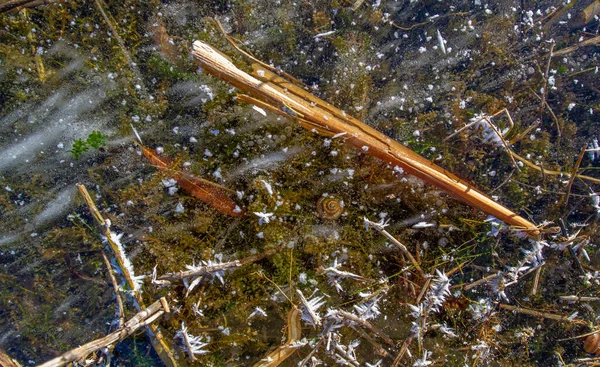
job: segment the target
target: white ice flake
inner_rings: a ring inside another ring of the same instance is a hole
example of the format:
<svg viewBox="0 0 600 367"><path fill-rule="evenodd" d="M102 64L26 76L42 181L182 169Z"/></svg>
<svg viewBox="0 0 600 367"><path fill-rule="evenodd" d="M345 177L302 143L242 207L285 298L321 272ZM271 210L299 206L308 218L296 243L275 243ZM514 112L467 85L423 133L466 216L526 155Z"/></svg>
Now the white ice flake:
<svg viewBox="0 0 600 367"><path fill-rule="evenodd" d="M303 305L301 319L311 326L316 327L321 325L321 318L317 311L319 308L325 304L325 301L322 302L323 296L319 296L315 297L310 300L307 300L299 289L297 289L296 292L300 300Z"/></svg>
<svg viewBox="0 0 600 367"><path fill-rule="evenodd" d="M438 28L437 33L438 44L443 54L445 54L447 53L445 45L445 40L442 36Z"/></svg>
<svg viewBox="0 0 600 367"><path fill-rule="evenodd" d="M188 330L183 321L182 323L181 329L176 333L176 337L180 338L184 345L184 349L187 353L189 357L192 361L196 360L195 354L200 354L200 355L209 353L209 351L202 348L208 345L208 343L204 343L201 336L194 336L188 333Z"/></svg>
<svg viewBox="0 0 600 367"><path fill-rule="evenodd" d="M275 214L273 213L259 212L255 212L253 213L259 217L259 219L258 224L260 225L269 223L270 221L270 217L271 217Z"/></svg>
<svg viewBox="0 0 600 367"><path fill-rule="evenodd" d="M420 359L416 360L412 366L415 367L423 367L431 365L433 362L427 359L431 356L431 352L426 350L423 351L423 355Z"/></svg>
<svg viewBox="0 0 600 367"><path fill-rule="evenodd" d="M271 184L264 180L261 180L265 188L271 197L272 195L273 197L273 190Z"/></svg>
<svg viewBox="0 0 600 367"><path fill-rule="evenodd" d="M257 306L253 312L248 316L248 319L252 319L251 318L256 316L267 317L267 313L261 308Z"/></svg>
<svg viewBox="0 0 600 367"><path fill-rule="evenodd" d="M130 260L126 254L123 246L121 240L123 233L117 234L109 230L110 234L110 239L116 246L119 253L117 256L121 258L123 267L124 267L126 272L128 272L133 283L133 291L137 292L141 290L141 286L146 275L136 276L135 274L133 266ZM107 221L106 227L110 227L110 221Z"/></svg>

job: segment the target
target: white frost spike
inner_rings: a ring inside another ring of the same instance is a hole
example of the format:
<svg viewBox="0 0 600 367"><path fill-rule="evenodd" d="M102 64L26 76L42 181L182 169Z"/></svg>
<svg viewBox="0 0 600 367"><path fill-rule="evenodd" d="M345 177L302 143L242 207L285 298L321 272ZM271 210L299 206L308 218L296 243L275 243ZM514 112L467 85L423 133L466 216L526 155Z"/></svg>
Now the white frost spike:
<svg viewBox="0 0 600 367"><path fill-rule="evenodd" d="M200 305L201 299L197 299L199 300L192 306L192 310L195 316L196 315L198 317L204 317L203 312L200 308Z"/></svg>
<svg viewBox="0 0 600 367"><path fill-rule="evenodd" d="M209 267L217 265L222 264L222 254L215 255L215 260L202 261L200 266L192 265L186 265L186 270L197 271L204 267ZM182 279L187 290L186 297L190 294L193 289L197 286L202 279L203 275L201 275L194 278L190 284L187 278ZM213 278L217 278L223 285L225 284L224 280L225 270L217 270L208 274Z"/></svg>
<svg viewBox="0 0 600 367"><path fill-rule="evenodd" d="M267 317L267 313L261 308L260 307L256 307L254 312L251 313L248 317L248 319L252 319L250 318L257 316Z"/></svg>
<svg viewBox="0 0 600 367"><path fill-rule="evenodd" d="M333 31L330 31L318 34L314 36L314 39L318 40L319 39L322 37L328 36L336 33L336 30L331 30Z"/></svg>
<svg viewBox="0 0 600 367"><path fill-rule="evenodd" d="M367 217L363 217L363 219L365 226L366 230L368 231L370 225L381 230L382 230L389 225L389 219L382 219L378 222L376 222L370 221Z"/></svg>
<svg viewBox="0 0 600 367"><path fill-rule="evenodd" d="M143 145L142 140L138 132L132 124L130 124L131 127L133 131L136 138L140 145Z"/></svg>
<svg viewBox="0 0 600 367"><path fill-rule="evenodd" d="M432 364L433 362L428 360L428 359L432 352L425 350L424 349L422 358L416 360L412 366L415 367L424 367Z"/></svg>
<svg viewBox="0 0 600 367"><path fill-rule="evenodd" d="M382 296L383 295L379 295L364 303L358 305L354 305L354 309L358 317L364 320L374 319L378 317L381 313L379 309L378 303Z"/></svg>
<svg viewBox="0 0 600 367"><path fill-rule="evenodd" d="M274 215L274 213L267 213L259 212L255 212L253 213L259 217L259 221L258 224L260 225L265 224L270 222L270 217Z"/></svg>
<svg viewBox="0 0 600 367"><path fill-rule="evenodd" d="M272 187L269 183L264 180L261 180L263 183L265 187L265 188L271 197L272 195L273 197L273 191Z"/></svg>
<svg viewBox="0 0 600 367"><path fill-rule="evenodd" d="M458 337L458 336L454 331L452 328L448 327L444 324L445 325L441 325L439 330L446 336L449 337Z"/></svg>
<svg viewBox="0 0 600 367"><path fill-rule="evenodd" d="M491 122L489 120L491 116L484 114L480 114L470 119L471 123L475 123L475 130L481 129L481 133L483 137L483 143L490 143L499 147L504 147L504 144L502 140L504 134L508 132L509 128L507 128L503 131L499 131L496 127L492 126Z"/></svg>
<svg viewBox="0 0 600 367"><path fill-rule="evenodd" d="M157 269L158 263L153 269L152 274L151 283L154 284L161 286L167 286L171 284L171 282L166 280L158 280L157 277Z"/></svg>
<svg viewBox="0 0 600 367"><path fill-rule="evenodd" d="M325 304L325 301L321 301L323 298L323 296L315 297L309 301L307 301L302 292L297 288L296 292L300 300L303 305L303 310L301 318L308 324L314 327L321 325L321 318L318 314L317 311L321 306Z"/></svg>
<svg viewBox="0 0 600 367"><path fill-rule="evenodd" d="M446 296L451 294L449 289L450 283L449 279L444 272L440 272L437 268L436 271L437 277L434 279L428 298L431 303L432 309L437 310L442 305L445 300Z"/></svg>
<svg viewBox="0 0 600 367"><path fill-rule="evenodd" d="M438 28L437 33L437 37L440 49L442 50L443 54L447 54L447 51L445 45L445 40L442 36Z"/></svg>
<svg viewBox="0 0 600 367"><path fill-rule="evenodd" d="M209 343L204 343L201 336L194 336L188 333L187 329L185 326L184 322L182 322L182 326L180 330L176 333L176 337L180 338L184 344L184 349L188 354L189 358L193 361L197 360L195 356L197 354L206 354L210 351L203 349Z"/></svg>
<svg viewBox="0 0 600 367"><path fill-rule="evenodd" d="M594 138L591 143L591 148L585 150L588 152L589 156L592 161L597 159L600 158L600 147L597 138Z"/></svg>
<svg viewBox="0 0 600 367"><path fill-rule="evenodd" d="M341 287L340 280L343 278L349 278L357 280L363 280L364 278L356 274L350 272L339 270L338 269L341 265L341 263L337 263L337 257L329 268L323 270L328 273L328 280L329 284L335 287L338 293L344 291L342 285Z"/></svg>
<svg viewBox="0 0 600 367"><path fill-rule="evenodd" d="M267 116L265 110L257 106L253 105L252 109L253 108L256 111L262 115L266 117Z"/></svg>
<svg viewBox="0 0 600 367"><path fill-rule="evenodd" d="M420 229L432 227L435 227L435 223L421 222L418 223L412 226L413 229Z"/></svg>
<svg viewBox="0 0 600 367"><path fill-rule="evenodd" d="M120 240L124 233L118 234L118 235L111 231L110 232L110 237L111 241L115 244L119 253L118 255L122 260L123 266L126 272L128 272L133 283L134 290L132 291L136 292L140 291L145 275L140 276L136 276L134 270L133 266L126 254L123 246ZM107 228L110 227L110 222L106 223Z"/></svg>

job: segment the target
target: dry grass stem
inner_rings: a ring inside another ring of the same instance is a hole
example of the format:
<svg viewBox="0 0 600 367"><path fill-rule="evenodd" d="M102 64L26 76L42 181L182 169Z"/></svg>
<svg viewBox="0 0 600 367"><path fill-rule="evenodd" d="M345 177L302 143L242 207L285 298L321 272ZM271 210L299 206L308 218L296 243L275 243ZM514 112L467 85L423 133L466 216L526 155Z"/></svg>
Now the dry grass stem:
<svg viewBox="0 0 600 367"><path fill-rule="evenodd" d="M580 152L577 160L574 167L567 185L565 198L564 203L565 201L565 206L568 205L569 198L571 189L574 181L576 177L576 174L582 161L584 155L586 151L588 145L589 144L585 143Z"/></svg>
<svg viewBox="0 0 600 367"><path fill-rule="evenodd" d="M563 322L567 322L579 325L588 325L584 320L576 319L571 319L567 316L548 313L520 307L513 306L505 304L501 304L498 306L502 309L519 313L531 316L542 318L550 319Z"/></svg>
<svg viewBox="0 0 600 367"><path fill-rule="evenodd" d="M407 257L418 272L421 278L425 280L425 273L420 266L418 262L410 252L405 245L404 245L388 232L384 228L382 224L370 221L366 218L364 218L365 223L374 228L383 235L402 251L403 254Z"/></svg>
<svg viewBox="0 0 600 367"><path fill-rule="evenodd" d="M104 337L85 344L79 347L67 352L60 356L38 366L39 367L57 367L64 366L72 362L80 361L90 354L110 345L120 342L131 335L137 330L142 327L150 324L165 313L162 302L157 300L147 308L141 311L128 321L120 328L114 332Z"/></svg>
<svg viewBox="0 0 600 367"><path fill-rule="evenodd" d="M109 277L113 286L113 287L117 301L119 318L119 325L118 323L119 328L123 326L124 320L124 308L122 300L120 296L119 289L117 282L113 273L112 267L104 251L101 252L101 253L108 272Z"/></svg>
<svg viewBox="0 0 600 367"><path fill-rule="evenodd" d="M282 363L299 349L302 345L297 343L301 338L301 332L300 311L298 307L294 306L288 314L288 319L287 330L288 328L286 343L280 346L275 350L270 353L262 360L254 365L254 367L276 367Z"/></svg>

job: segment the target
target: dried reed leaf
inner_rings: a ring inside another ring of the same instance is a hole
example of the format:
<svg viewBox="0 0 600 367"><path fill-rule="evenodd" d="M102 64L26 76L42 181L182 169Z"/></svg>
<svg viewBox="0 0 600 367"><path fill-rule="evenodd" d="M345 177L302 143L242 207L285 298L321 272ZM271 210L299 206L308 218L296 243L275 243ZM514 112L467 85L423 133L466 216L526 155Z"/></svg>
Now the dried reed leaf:
<svg viewBox="0 0 600 367"><path fill-rule="evenodd" d="M302 126L323 135L343 134L345 141L373 156L379 158L392 165L401 167L406 171L428 183L434 185L473 206L517 228L527 230L527 234L532 237L540 236L533 223L511 211L477 190L465 181L417 154L408 148L324 101L304 91L299 87L293 87L292 82L285 82L281 76L274 77L268 70L257 69L256 74L260 79L248 74L236 67L233 63L207 44L196 40L192 48L192 54L202 67L208 72L231 84L256 99L260 100L264 103L284 112L286 116L295 120Z"/></svg>
<svg viewBox="0 0 600 367"><path fill-rule="evenodd" d="M232 216L242 216L246 214L233 200L226 192L231 192L232 190L215 183L171 168L172 164L170 159L161 155L157 152L140 144L144 156L155 166L159 169L164 171L168 171L171 176L176 180L179 187L186 192L223 213Z"/></svg>
<svg viewBox="0 0 600 367"><path fill-rule="evenodd" d="M301 332L300 311L298 307L294 306L288 314L288 334L286 343L280 346L269 354L259 362L254 365L254 367L275 367L279 365L293 354L301 346L293 344L301 339Z"/></svg>

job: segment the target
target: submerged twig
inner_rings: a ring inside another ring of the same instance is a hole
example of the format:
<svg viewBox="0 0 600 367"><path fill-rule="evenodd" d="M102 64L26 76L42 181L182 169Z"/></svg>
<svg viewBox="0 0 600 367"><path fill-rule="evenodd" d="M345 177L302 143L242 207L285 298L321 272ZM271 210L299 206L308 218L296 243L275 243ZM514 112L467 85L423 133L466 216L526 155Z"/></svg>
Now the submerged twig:
<svg viewBox="0 0 600 367"><path fill-rule="evenodd" d="M112 267L104 251L101 252L102 256L108 272L109 277L113 286L113 287L117 301L119 318L119 325L118 323L119 328L123 326L124 320L124 308L122 300L119 293L119 288L117 282L113 273Z"/></svg>
<svg viewBox="0 0 600 367"><path fill-rule="evenodd" d="M562 49L555 52L554 54L555 56L559 56L567 54L572 52L582 47L591 46L597 45L600 44L600 36L596 36L583 41L568 47Z"/></svg>
<svg viewBox="0 0 600 367"><path fill-rule="evenodd" d="M584 320L576 319L572 319L567 316L548 313L520 307L513 306L505 304L499 304L499 308L506 310L541 318L545 318L564 322L568 322L579 325L588 325Z"/></svg>
<svg viewBox="0 0 600 367"><path fill-rule="evenodd" d="M368 321L353 314L339 309L341 310L336 310L337 314L344 318L348 320L359 324L363 326L371 331L383 339L388 345L393 346L395 345L394 341L386 334L383 331L376 327Z"/></svg>
<svg viewBox="0 0 600 367"><path fill-rule="evenodd" d="M389 240L400 249L405 256L407 256L419 274L422 279L425 279L425 274L417 261L412 254L408 250L405 245L404 245L388 232L384 229L386 225L382 222L383 223L378 223L371 221L364 216L364 221L367 226L371 226L386 237Z"/></svg>
<svg viewBox="0 0 600 367"><path fill-rule="evenodd" d="M580 152L577 160L574 167L567 185L565 199L565 206L568 205L569 198L572 186L575 179L577 170L578 170L581 163L584 155L586 151L588 145L589 144L585 143Z"/></svg>
<svg viewBox="0 0 600 367"><path fill-rule="evenodd" d="M548 93L547 91L549 74L551 62L553 56L553 51L555 44L552 40L550 47L548 59L545 71L542 75L543 79L542 94L540 98L541 100L541 104L539 108L539 120L542 121L543 112L546 106L551 111L553 116L556 117L552 111L550 107L547 102L547 97ZM558 119L555 119L557 130L558 137L562 136L562 135Z"/></svg>
<svg viewBox="0 0 600 367"><path fill-rule="evenodd" d="M57 367L64 366L71 362L83 360L86 356L107 346L120 342L132 334L141 327L149 325L166 312L170 311L163 306L167 303L164 298L156 301L147 308L141 311L128 321L120 328L114 332L102 338L93 341L67 352L60 356L38 366L39 367Z"/></svg>
<svg viewBox="0 0 600 367"><path fill-rule="evenodd" d="M560 299L564 301L573 302L583 302L600 301L600 297L589 297L581 296L572 295L568 296L559 296Z"/></svg>

